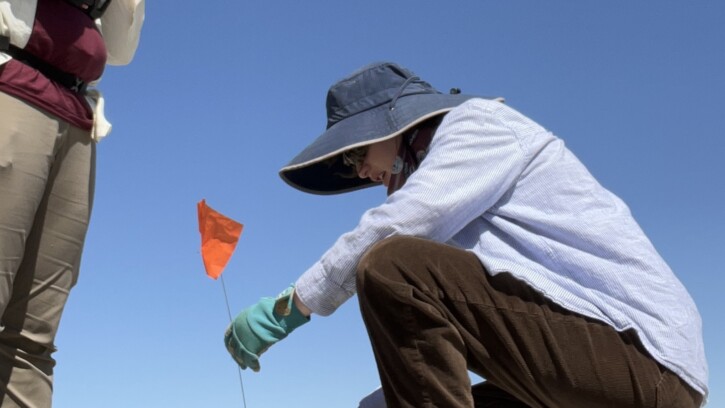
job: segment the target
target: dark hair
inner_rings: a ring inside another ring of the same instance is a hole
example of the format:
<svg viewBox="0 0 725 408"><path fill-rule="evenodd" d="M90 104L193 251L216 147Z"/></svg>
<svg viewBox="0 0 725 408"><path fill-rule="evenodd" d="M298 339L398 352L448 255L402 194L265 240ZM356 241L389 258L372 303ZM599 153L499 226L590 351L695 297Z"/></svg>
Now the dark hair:
<svg viewBox="0 0 725 408"><path fill-rule="evenodd" d="M368 147L367 145L348 150L342 153L342 159L343 163L347 166L353 167L356 171L361 166L364 161L368 151Z"/></svg>

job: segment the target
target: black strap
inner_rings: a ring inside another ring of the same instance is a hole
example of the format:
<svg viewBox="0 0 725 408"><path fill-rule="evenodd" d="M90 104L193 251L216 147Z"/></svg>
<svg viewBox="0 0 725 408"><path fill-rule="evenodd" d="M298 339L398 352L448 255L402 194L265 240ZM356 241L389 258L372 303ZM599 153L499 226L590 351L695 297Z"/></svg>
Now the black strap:
<svg viewBox="0 0 725 408"><path fill-rule="evenodd" d="M110 4L112 0L66 0L70 3L84 11L87 14L94 20L101 17L104 13Z"/></svg>
<svg viewBox="0 0 725 408"><path fill-rule="evenodd" d="M74 92L80 93L84 93L88 85L79 78L73 75L60 70L37 57L11 44L8 37L0 36L0 52L4 52L10 55L15 59L27 65L36 69L49 79Z"/></svg>

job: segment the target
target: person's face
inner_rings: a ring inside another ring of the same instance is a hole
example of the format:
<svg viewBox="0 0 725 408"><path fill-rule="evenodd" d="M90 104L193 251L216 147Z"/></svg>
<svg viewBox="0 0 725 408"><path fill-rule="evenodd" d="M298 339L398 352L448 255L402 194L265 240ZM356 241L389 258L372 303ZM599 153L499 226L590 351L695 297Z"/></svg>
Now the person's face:
<svg viewBox="0 0 725 408"><path fill-rule="evenodd" d="M382 183L387 187L389 183L393 166L399 147L401 136L389 139L370 145L364 160L357 170L359 178L368 178L372 181Z"/></svg>

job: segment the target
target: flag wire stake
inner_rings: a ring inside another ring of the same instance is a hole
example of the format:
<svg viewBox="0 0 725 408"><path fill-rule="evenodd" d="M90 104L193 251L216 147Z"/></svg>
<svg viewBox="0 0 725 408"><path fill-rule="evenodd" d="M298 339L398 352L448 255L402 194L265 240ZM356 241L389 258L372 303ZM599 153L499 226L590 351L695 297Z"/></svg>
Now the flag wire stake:
<svg viewBox="0 0 725 408"><path fill-rule="evenodd" d="M225 301L230 323L233 323L231 311L228 299L226 288L225 286L223 274L220 277L222 285ZM241 367L237 364L238 374L243 402L245 408L247 407L244 388L242 377Z"/></svg>

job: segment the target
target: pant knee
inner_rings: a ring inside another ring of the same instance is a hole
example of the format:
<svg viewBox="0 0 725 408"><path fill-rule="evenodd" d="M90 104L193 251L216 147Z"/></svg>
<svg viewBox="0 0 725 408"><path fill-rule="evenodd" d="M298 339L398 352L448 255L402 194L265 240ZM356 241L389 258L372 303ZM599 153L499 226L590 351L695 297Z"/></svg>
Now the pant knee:
<svg viewBox="0 0 725 408"><path fill-rule="evenodd" d="M366 289L388 283L392 280L396 280L396 275L399 275L400 268L407 260L411 258L414 246L417 241L422 241L421 239L408 236L392 236L378 242L370 248L360 260L357 267L356 274L358 291L363 297Z"/></svg>
<svg viewBox="0 0 725 408"><path fill-rule="evenodd" d="M374 269L387 266L393 261L408 252L409 241L416 238L404 236L391 236L380 241L373 245L362 257L358 264L357 271L358 279L368 271Z"/></svg>

